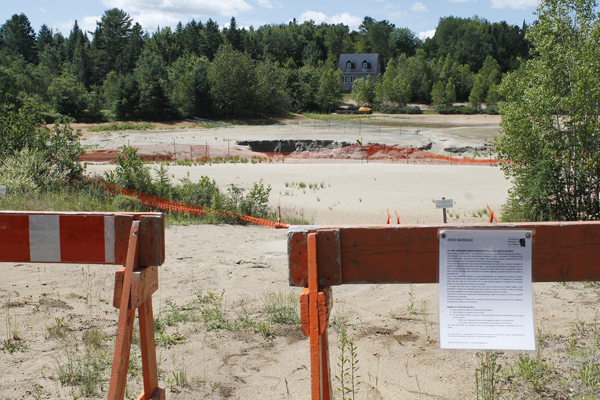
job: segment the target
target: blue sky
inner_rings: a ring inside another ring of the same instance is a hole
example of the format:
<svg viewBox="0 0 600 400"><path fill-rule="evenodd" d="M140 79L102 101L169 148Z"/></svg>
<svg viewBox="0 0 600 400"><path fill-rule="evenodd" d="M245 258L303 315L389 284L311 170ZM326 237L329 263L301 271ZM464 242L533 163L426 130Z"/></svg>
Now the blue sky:
<svg viewBox="0 0 600 400"><path fill-rule="evenodd" d="M440 18L452 15L458 17L470 17L477 15L491 22L506 21L520 26L524 20L529 24L535 20L533 12L537 6L537 0L405 0L401 1L375 0L313 0L295 1L273 0L87 0L83 1L61 0L48 1L36 0L14 1L4 0L0 12L0 20L2 24L14 14L25 13L37 33L43 23L67 36L76 20L84 31L94 30L95 24L105 10L116 7L127 12L149 32L155 32L157 27L174 26L180 21L185 23L193 19L203 21L211 18L222 26L227 26L233 15L239 25L244 27L286 23L295 18L300 22L311 19L316 22L343 23L356 30L364 17L369 16L377 20L385 19L399 27L406 27L422 37L432 35Z"/></svg>

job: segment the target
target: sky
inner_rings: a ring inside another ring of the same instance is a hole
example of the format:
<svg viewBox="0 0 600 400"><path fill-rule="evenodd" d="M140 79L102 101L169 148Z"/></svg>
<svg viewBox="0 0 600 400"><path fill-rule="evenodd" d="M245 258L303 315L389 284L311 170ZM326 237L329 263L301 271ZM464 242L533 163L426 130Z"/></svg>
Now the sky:
<svg viewBox="0 0 600 400"><path fill-rule="evenodd" d="M55 31L59 31L67 37L76 19L82 31L93 31L105 10L117 7L125 11L149 33L168 26L175 27L179 21L185 24L193 19L204 22L211 18L222 27L228 26L231 17L235 17L238 27L257 27L262 25L288 23L295 18L299 23L311 19L317 23L345 23L352 30L357 30L364 17L368 16L378 21L386 20L400 28L408 28L422 39L432 36L440 18L451 16L466 18L476 15L491 22L505 21L510 24L521 26L523 22L531 23L536 19L533 14L539 0L404 0L400 1L378 0L309 0L297 1L275 0L87 0L83 1L63 0L25 0L21 3L17 1L2 0L0 11L0 25L13 15L24 13L37 33L44 23Z"/></svg>

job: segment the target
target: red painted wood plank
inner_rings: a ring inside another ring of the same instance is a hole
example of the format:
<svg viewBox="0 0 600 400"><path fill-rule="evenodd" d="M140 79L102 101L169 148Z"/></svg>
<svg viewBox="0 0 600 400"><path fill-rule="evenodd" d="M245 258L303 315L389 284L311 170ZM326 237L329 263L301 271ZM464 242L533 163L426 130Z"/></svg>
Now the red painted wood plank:
<svg viewBox="0 0 600 400"><path fill-rule="evenodd" d="M371 283L438 283L439 246L437 237L439 229L529 229L533 231L533 279L537 282L600 280L600 229L600 222L549 222L541 223L450 225L440 225L424 226L419 225L324 227L310 227L310 230L331 229L340 229L340 243L342 284ZM306 239L306 233L295 229L288 234L290 277L290 286L307 286ZM323 275L327 270L319 265L319 281L335 278Z"/></svg>
<svg viewBox="0 0 600 400"><path fill-rule="evenodd" d="M0 214L0 262L27 262L30 260L29 237L29 219L27 215L6 215Z"/></svg>
<svg viewBox="0 0 600 400"><path fill-rule="evenodd" d="M60 238L61 262L84 263L105 263L105 238L104 215L62 215L60 218Z"/></svg>

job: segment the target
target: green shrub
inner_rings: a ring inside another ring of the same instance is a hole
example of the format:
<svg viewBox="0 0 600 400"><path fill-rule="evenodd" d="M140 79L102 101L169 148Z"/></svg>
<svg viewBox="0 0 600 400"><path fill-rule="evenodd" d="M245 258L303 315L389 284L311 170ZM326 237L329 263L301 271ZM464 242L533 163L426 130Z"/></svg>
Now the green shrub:
<svg viewBox="0 0 600 400"><path fill-rule="evenodd" d="M189 172L187 177L180 180L182 186L175 186L173 189L173 199L206 207L211 206L213 197L218 193L217 183L206 176L202 176L197 183L193 183L189 178Z"/></svg>
<svg viewBox="0 0 600 400"><path fill-rule="evenodd" d="M62 187L67 180L67 171L61 171L57 165L54 165L45 159L44 154L36 150L30 150L26 148L18 153L11 155L0 161L0 184L6 185L8 194L28 193L53 190Z"/></svg>
<svg viewBox="0 0 600 400"><path fill-rule="evenodd" d="M143 211L144 207L140 199L124 195L117 195L112 202L112 206L116 211L125 212L134 212Z"/></svg>
<svg viewBox="0 0 600 400"><path fill-rule="evenodd" d="M440 107L436 108L436 111L441 114L458 114L467 115L478 114L481 112L477 108L470 105L464 106L448 106Z"/></svg>
<svg viewBox="0 0 600 400"><path fill-rule="evenodd" d="M129 146L124 146L123 149L124 156L117 155L117 168L113 171L109 171L105 172L105 180L112 184L150 194L154 194L154 187L150 173L150 168L144 165L141 159L137 153L137 149Z"/></svg>
<svg viewBox="0 0 600 400"><path fill-rule="evenodd" d="M377 109L378 112L390 114L423 114L422 110L417 106L401 106L390 104L381 104Z"/></svg>

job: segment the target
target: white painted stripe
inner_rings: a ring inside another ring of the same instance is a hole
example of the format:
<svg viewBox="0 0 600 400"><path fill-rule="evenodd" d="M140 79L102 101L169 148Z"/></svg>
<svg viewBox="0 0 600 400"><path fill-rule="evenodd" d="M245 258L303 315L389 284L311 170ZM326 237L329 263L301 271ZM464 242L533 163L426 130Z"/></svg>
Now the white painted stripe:
<svg viewBox="0 0 600 400"><path fill-rule="evenodd" d="M114 216L104 216L104 237L105 259L105 263L114 263L115 259L114 251L115 235L115 227Z"/></svg>
<svg viewBox="0 0 600 400"><path fill-rule="evenodd" d="M59 215L29 215L29 222L30 259L33 262L61 262L60 241L60 219Z"/></svg>

